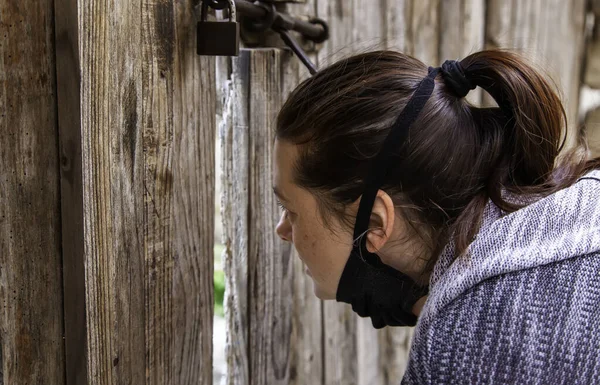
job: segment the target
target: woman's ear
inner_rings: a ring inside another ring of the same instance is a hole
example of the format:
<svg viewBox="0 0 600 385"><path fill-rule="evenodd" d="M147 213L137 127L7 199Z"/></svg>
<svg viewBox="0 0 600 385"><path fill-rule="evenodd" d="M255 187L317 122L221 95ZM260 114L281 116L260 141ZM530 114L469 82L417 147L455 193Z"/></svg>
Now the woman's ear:
<svg viewBox="0 0 600 385"><path fill-rule="evenodd" d="M382 248L388 240L392 233L394 226L395 214L395 210L393 202L390 196L382 190L379 190L374 203L370 219L369 228L371 229L367 234L367 250L373 254Z"/></svg>

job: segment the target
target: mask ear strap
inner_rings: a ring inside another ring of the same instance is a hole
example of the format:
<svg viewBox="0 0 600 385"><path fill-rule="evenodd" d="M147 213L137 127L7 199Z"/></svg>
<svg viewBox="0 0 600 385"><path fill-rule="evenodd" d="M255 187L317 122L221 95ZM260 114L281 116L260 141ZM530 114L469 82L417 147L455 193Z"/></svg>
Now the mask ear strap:
<svg viewBox="0 0 600 385"><path fill-rule="evenodd" d="M398 147L406 142L410 127L417 118L432 94L435 84L435 78L441 69L429 67L429 73L421 82L393 125L392 125L380 151L373 160L370 167L370 171L366 178L365 188L360 201L354 231L354 240L361 243L354 245L360 249L365 261L377 266L382 263L377 256L366 251L366 244L365 235L369 228L370 217L375 199L378 191L384 183L391 167L391 155L397 152Z"/></svg>

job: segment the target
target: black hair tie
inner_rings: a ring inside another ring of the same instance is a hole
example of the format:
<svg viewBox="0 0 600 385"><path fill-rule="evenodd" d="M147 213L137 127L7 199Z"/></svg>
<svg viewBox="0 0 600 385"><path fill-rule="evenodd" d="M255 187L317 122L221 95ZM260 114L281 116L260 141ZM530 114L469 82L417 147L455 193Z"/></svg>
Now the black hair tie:
<svg viewBox="0 0 600 385"><path fill-rule="evenodd" d="M476 85L465 76L463 69L459 61L453 60L447 60L441 65L441 70L444 81L445 84L449 86L452 91L460 98L465 97L469 91L475 89Z"/></svg>

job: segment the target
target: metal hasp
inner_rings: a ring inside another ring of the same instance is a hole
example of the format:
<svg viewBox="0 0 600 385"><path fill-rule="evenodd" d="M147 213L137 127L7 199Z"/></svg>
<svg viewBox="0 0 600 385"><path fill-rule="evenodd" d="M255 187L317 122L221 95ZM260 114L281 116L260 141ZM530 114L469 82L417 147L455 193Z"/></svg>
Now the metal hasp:
<svg viewBox="0 0 600 385"><path fill-rule="evenodd" d="M197 24L197 55L220 56L235 56L239 55L240 35L239 23L236 22L235 5L233 0L223 2L227 4L229 21L207 21L208 7L212 1L202 1L201 15L201 19Z"/></svg>
<svg viewBox="0 0 600 385"><path fill-rule="evenodd" d="M261 1L235 0L236 9L239 11L241 15L247 18L254 19L256 24L264 24L266 29L271 28L275 30L279 28L300 33L306 39L320 44L329 38L329 30L326 22L315 17L308 21L296 19L289 15L277 12L274 7L273 3L269 1ZM222 0L209 0L212 1L224 1Z"/></svg>
<svg viewBox="0 0 600 385"><path fill-rule="evenodd" d="M318 70L289 31L295 31L301 34L303 38L320 44L329 38L329 31L328 24L323 20L315 17L308 21L299 20L285 14L277 12L274 3L269 1L227 0L202 0L202 20L205 20L207 7L220 10L226 8L230 10L229 17L231 22L210 22L202 21L198 23L198 55L211 55L206 52L220 52L212 55L237 55L237 49L235 54L231 54L234 38L233 27L217 26L215 24L234 24L236 8L243 16L244 25L257 32L266 31L270 29L278 33L284 42L299 58L312 75ZM239 47L239 24L236 23L235 38L236 46ZM222 33L216 30L222 28Z"/></svg>

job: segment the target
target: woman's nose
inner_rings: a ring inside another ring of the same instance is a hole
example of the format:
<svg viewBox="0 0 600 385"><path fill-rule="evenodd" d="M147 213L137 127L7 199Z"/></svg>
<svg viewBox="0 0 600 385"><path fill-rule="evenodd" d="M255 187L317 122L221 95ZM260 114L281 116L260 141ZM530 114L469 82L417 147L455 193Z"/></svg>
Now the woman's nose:
<svg viewBox="0 0 600 385"><path fill-rule="evenodd" d="M292 228L290 223L287 217L287 214L284 210L281 215L280 219L276 227L276 232L281 239L288 242L292 242Z"/></svg>

